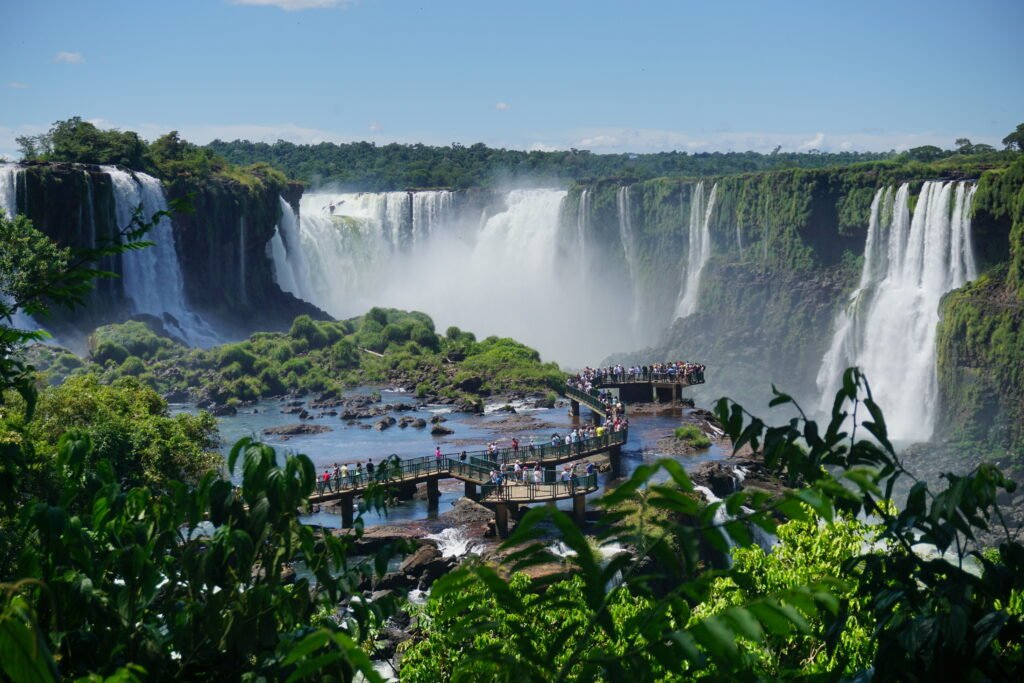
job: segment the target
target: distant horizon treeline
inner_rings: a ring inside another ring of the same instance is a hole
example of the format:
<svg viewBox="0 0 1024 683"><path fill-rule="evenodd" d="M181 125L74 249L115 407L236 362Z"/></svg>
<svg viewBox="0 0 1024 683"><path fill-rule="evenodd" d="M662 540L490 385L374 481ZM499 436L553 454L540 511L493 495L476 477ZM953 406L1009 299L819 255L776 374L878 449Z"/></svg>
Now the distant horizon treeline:
<svg viewBox="0 0 1024 683"><path fill-rule="evenodd" d="M353 190L376 191L434 188L492 187L513 182L584 182L614 177L633 182L662 177L700 177L801 168L811 169L880 161L905 162L930 162L958 155L1004 156L1021 143L1023 124L1003 141L1008 151L1001 153L988 144L973 144L966 138L957 139L953 150L927 145L905 151L869 152L783 152L779 146L772 152L678 152L597 154L588 150L528 151L489 147L483 144L439 146L391 143L379 146L371 142L300 144L279 140L275 143L215 140L205 146L184 141L175 130L149 143L133 131L103 130L77 116L54 124L46 134L16 138L23 160L121 165L165 177L226 175L247 184L274 172L310 184L333 184Z"/></svg>
<svg viewBox="0 0 1024 683"><path fill-rule="evenodd" d="M813 168L892 159L897 152L783 152L778 149L769 154L754 152L679 152L598 154L588 150L528 151L489 147L484 144L439 146L391 143L379 146L371 142L298 144L282 140L275 143L215 140L204 147L229 162L242 165L264 161L295 179L314 184L335 184L359 191L380 191L419 188L450 188L489 187L526 179L544 182L582 181L615 177L638 181L657 177L708 176L793 168Z"/></svg>
<svg viewBox="0 0 1024 683"><path fill-rule="evenodd" d="M819 168L877 161L910 162L930 162L957 155L984 155L1001 156L1011 152L998 152L991 145L975 144L964 138L956 140L953 150L927 145L900 152L820 152L783 152L779 146L772 152L678 152L597 154L587 150L529 151L490 148L483 144L439 146L393 143L379 146L371 142L299 144L280 140L275 143L215 140L204 147L217 156L235 164L267 163L294 178L311 184L335 184L352 190L373 191L436 188L464 189L470 187L488 187L527 180L538 182L582 182L610 178L638 181L661 177L701 177L800 168Z"/></svg>

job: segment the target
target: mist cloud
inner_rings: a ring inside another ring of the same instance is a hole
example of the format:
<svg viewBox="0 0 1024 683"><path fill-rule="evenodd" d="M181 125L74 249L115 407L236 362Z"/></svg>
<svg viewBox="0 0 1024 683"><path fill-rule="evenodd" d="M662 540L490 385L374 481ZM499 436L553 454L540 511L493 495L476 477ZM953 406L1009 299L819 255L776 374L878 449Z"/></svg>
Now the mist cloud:
<svg viewBox="0 0 1024 683"><path fill-rule="evenodd" d="M57 63L78 64L84 63L85 60L82 54L77 52L61 51L54 56L53 61Z"/></svg>

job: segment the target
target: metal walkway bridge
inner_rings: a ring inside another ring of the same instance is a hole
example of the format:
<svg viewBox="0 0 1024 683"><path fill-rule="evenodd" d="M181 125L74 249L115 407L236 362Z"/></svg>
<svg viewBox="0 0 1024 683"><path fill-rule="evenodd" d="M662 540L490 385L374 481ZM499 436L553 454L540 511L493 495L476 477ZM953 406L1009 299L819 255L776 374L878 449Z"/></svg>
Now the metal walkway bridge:
<svg viewBox="0 0 1024 683"><path fill-rule="evenodd" d="M608 454L615 468L629 433L625 430L607 432L574 444L552 443L493 451L481 450L457 454L453 453L405 459L389 458L377 463L372 475L351 473L339 480L331 479L328 485L309 498L311 505L340 500L343 527L350 527L354 520L353 510L356 496L363 494L371 484L410 487L426 482L428 501L435 504L439 497L438 481L442 478L453 478L465 482L465 495L495 510L498 534L507 535L509 514L516 514L519 505L573 499L574 517L581 523L585 512L585 496L598 490L596 472L563 480L556 476L555 466L598 455ZM564 394L573 402L587 405L599 417L605 417L609 408L594 392L589 393L568 386ZM512 471L507 469L503 484L492 484L492 472L502 465L513 465L517 460L527 466L519 480L512 478ZM531 469L536 463L542 468L539 473Z"/></svg>

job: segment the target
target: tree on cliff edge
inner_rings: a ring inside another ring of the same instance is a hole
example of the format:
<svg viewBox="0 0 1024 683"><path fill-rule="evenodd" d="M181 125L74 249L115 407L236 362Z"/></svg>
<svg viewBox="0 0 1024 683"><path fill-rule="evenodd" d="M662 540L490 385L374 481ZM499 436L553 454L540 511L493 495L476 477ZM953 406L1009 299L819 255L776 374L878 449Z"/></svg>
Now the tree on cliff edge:
<svg viewBox="0 0 1024 683"><path fill-rule="evenodd" d="M1024 123L1022 123L1017 125L1016 130L1003 138L1002 142L1007 150L1015 150L1020 152L1024 152Z"/></svg>

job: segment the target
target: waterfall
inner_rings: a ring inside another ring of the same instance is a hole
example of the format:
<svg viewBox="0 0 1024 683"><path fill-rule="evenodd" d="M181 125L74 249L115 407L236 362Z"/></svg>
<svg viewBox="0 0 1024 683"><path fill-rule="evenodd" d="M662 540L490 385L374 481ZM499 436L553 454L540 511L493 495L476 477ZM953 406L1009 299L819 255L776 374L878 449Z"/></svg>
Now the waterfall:
<svg viewBox="0 0 1024 683"><path fill-rule="evenodd" d="M572 295L580 283L581 260L564 249L564 233L558 228L567 191L556 189L528 189L466 197L449 191L381 193L309 193L302 197L295 239L289 239L288 221L284 217L268 247L280 285L336 317L345 318L365 313L372 305L424 311L433 317L439 331L453 324L482 336L510 336L536 348L547 358L581 365L620 349L632 348L636 333L620 313L633 304L632 296L616 277L590 279L586 300L576 302ZM600 301L607 314L597 315L587 301ZM292 244L297 242L304 266L298 266Z"/></svg>
<svg viewBox="0 0 1024 683"><path fill-rule="evenodd" d="M161 319L169 330L191 344L206 346L218 343L218 337L201 318L188 310L185 300L182 275L175 247L173 232L170 219L164 215L150 230L143 239L155 243L152 247L128 251L122 255L122 277L125 296L131 302L133 313L151 315ZM131 223L136 208L141 204L143 220L149 220L155 212L168 210L160 181L144 173L130 173L113 166L102 166L103 171L111 177L114 195L117 229L122 230Z"/></svg>
<svg viewBox="0 0 1024 683"><path fill-rule="evenodd" d="M20 167L15 164L0 164L0 209L3 209L8 218L13 218L17 212L17 176L20 171Z"/></svg>
<svg viewBox="0 0 1024 683"><path fill-rule="evenodd" d="M872 204L860 281L845 309L837 315L832 341L822 361L817 378L821 412L829 412L844 369L855 364L865 371L875 398L885 412L891 439L925 441L932 436L937 396L935 341L939 301L943 295L977 276L971 241L970 210L975 188L962 182L925 182L911 219L909 212L909 186L904 183L894 195L890 189L877 191Z"/></svg>
<svg viewBox="0 0 1024 683"><path fill-rule="evenodd" d="M248 304L246 269L246 223L244 215L240 217L239 259L239 295L240 303L244 305Z"/></svg>
<svg viewBox="0 0 1024 683"><path fill-rule="evenodd" d="M411 242L413 246L419 246L425 244L435 230L441 227L450 216L454 206L454 193L449 191L412 192Z"/></svg>
<svg viewBox="0 0 1024 683"><path fill-rule="evenodd" d="M291 206L283 197L279 197L281 218L267 247L267 255L271 257L274 268L275 279L282 290L291 293L300 299L313 300L313 290L310 284L308 270L305 260L299 228L299 220Z"/></svg>
<svg viewBox="0 0 1024 683"><path fill-rule="evenodd" d="M688 233L688 248L687 263L680 300L676 312L676 318L684 318L697 312L699 308L699 295L701 274L711 254L711 242L709 228L710 220L715 204L717 189L717 184L713 185L705 206L703 180L694 187L691 199Z"/></svg>
<svg viewBox="0 0 1024 683"><path fill-rule="evenodd" d="M577 246L579 259L582 263L586 263L586 236L589 228L590 210L590 191L587 189L583 189L580 195L576 225L577 239Z"/></svg>
<svg viewBox="0 0 1024 683"><path fill-rule="evenodd" d="M620 241L627 268L627 272L632 291L632 299L633 303L630 318L630 322L635 329L638 325L640 313L640 291L635 260L635 240L632 219L632 212L630 190L629 186L621 186L617 194L617 206Z"/></svg>
<svg viewBox="0 0 1024 683"><path fill-rule="evenodd" d="M449 527L435 534L428 534L423 537L435 542L442 556L446 558L460 558L470 554L479 554L479 544L470 537L466 527Z"/></svg>

